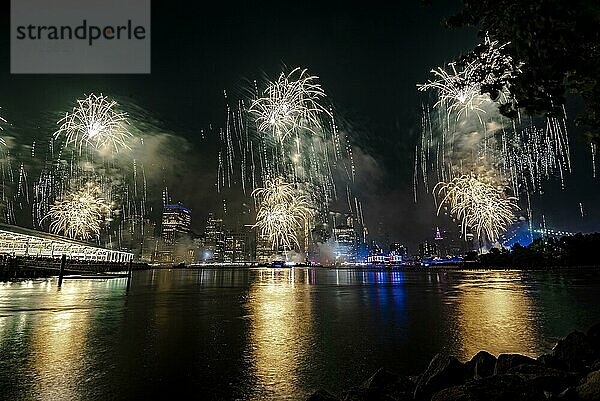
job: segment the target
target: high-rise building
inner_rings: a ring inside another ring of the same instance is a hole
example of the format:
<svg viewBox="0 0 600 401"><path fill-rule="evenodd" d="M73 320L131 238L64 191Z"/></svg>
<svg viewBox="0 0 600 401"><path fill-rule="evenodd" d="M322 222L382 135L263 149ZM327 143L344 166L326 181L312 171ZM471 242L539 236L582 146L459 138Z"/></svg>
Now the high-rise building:
<svg viewBox="0 0 600 401"><path fill-rule="evenodd" d="M203 241L204 245L202 260L206 262L213 262L220 263L225 261L225 236L223 220L215 217L213 213L209 213L207 220Z"/></svg>
<svg viewBox="0 0 600 401"><path fill-rule="evenodd" d="M179 204L168 204L163 207L161 230L161 244L158 257L159 261L164 262L176 262L178 258L182 261L189 259L187 249L181 256L178 248L191 243L191 210Z"/></svg>
<svg viewBox="0 0 600 401"><path fill-rule="evenodd" d="M406 256L407 253L406 248L405 246L400 243L392 243L390 246L390 253L393 254L401 256Z"/></svg>
<svg viewBox="0 0 600 401"><path fill-rule="evenodd" d="M273 258L275 253L273 249L273 245L269 240L268 236L261 234L259 230L256 230L256 261L262 263L266 263L270 262Z"/></svg>
<svg viewBox="0 0 600 401"><path fill-rule="evenodd" d="M157 240L155 232L156 224L149 219L145 218L140 215L131 215L122 222L120 234L119 238L121 250L126 250L134 254L134 259L146 262L153 262L154 256L156 250Z"/></svg>
<svg viewBox="0 0 600 401"><path fill-rule="evenodd" d="M436 231L434 237L434 241L436 249L436 256L443 258L449 258L461 255L464 251L465 244L463 240L453 232L436 227Z"/></svg>
<svg viewBox="0 0 600 401"><path fill-rule="evenodd" d="M156 254L158 246L158 239L156 235L156 224L149 219L144 220L145 223L143 227L143 235L141 251L141 255L140 259L145 262L155 262Z"/></svg>
<svg viewBox="0 0 600 401"><path fill-rule="evenodd" d="M250 260L248 249L248 239L246 235L239 230L233 230L227 232L225 236L224 251L224 263L242 263Z"/></svg>
<svg viewBox="0 0 600 401"><path fill-rule="evenodd" d="M405 246L399 243L392 243L391 245L390 243L389 262L392 263L403 263L406 256L406 250Z"/></svg>
<svg viewBox="0 0 600 401"><path fill-rule="evenodd" d="M354 221L352 216L349 214L346 218L345 224L337 226L333 229L333 237L335 245L335 249L336 263L355 263L357 254L357 238L356 231L354 227Z"/></svg>
<svg viewBox="0 0 600 401"><path fill-rule="evenodd" d="M421 260L423 260L431 258L437 256L437 253L436 244L429 241L425 241L419 245L419 255Z"/></svg>
<svg viewBox="0 0 600 401"><path fill-rule="evenodd" d="M181 205L164 205L163 210L162 218L161 237L165 243L175 243L180 237L188 235L191 233L191 210Z"/></svg>

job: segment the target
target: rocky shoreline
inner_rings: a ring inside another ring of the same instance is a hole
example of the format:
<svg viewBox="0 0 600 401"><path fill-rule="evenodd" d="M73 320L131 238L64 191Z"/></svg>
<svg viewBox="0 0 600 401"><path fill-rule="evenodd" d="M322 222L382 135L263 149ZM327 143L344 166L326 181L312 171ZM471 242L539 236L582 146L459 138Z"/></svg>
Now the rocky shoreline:
<svg viewBox="0 0 600 401"><path fill-rule="evenodd" d="M502 354L495 356L485 351L480 351L468 361L462 362L455 357L438 354L433 358L425 372L417 376L399 376L382 368L358 387L350 389L338 397L324 390L319 390L308 397L307 401L453 401L587 401L600 400L600 323L592 327L585 333L577 331L571 333L557 343L551 353L541 355L535 359L519 354Z"/></svg>

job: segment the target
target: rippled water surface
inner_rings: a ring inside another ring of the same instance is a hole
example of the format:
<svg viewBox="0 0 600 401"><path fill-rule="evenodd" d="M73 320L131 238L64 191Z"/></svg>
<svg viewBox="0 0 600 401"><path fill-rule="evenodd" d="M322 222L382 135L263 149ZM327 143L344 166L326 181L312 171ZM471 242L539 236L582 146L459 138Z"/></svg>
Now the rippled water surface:
<svg viewBox="0 0 600 401"><path fill-rule="evenodd" d="M550 350L557 338L575 329L583 330L600 321L597 292L600 276L593 270L537 271L389 271L314 269L274 269L153 270L135 273L129 292L124 279L97 281L66 280L59 290L54 279L0 284L0 398L11 400L85 400L178 398L190 393L192 399L285 399L300 400L316 388L324 388L336 393L360 383L381 365L401 374L418 374L437 351L467 359L482 348L494 353L517 352L534 356Z"/></svg>

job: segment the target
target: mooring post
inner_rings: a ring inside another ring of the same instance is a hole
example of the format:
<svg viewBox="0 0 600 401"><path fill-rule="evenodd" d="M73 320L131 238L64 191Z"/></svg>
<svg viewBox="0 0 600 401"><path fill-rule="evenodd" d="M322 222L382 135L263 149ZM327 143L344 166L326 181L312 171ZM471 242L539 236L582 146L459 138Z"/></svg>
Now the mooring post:
<svg viewBox="0 0 600 401"><path fill-rule="evenodd" d="M127 288L129 291L131 281L132 273L132 260L130 260L129 263L127 279Z"/></svg>
<svg viewBox="0 0 600 401"><path fill-rule="evenodd" d="M59 276L58 283L58 287L61 287L63 279L65 266L66 264L66 254L62 254L61 261Z"/></svg>

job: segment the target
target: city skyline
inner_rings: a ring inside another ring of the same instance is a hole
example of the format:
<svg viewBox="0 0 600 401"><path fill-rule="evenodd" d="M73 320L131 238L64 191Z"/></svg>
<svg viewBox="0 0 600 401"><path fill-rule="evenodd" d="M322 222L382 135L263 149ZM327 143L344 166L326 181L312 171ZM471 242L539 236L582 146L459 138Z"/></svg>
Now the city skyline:
<svg viewBox="0 0 600 401"><path fill-rule="evenodd" d="M430 236L433 228L439 226L455 231L458 225L446 216L436 216L434 202L430 193L418 188L416 204L413 188L414 148L419 141L421 106L428 99L419 93L416 84L427 82L429 70L465 53L481 40L472 29L451 30L441 26L440 21L452 13L453 3L428 6L412 5L402 9L408 14L422 17L427 35L407 22L374 28L365 22L358 24L359 31L348 30L362 10L358 8L345 9L336 16L337 25L318 24L316 32L293 37L293 43L284 43L276 33L289 17L285 10L269 9L281 22L267 28L275 34L269 39L277 51L261 50L258 55L245 59L243 65L232 66L228 61L235 56L222 48L208 47L206 60L186 52L180 47L169 49L162 33L169 16L173 19L181 12L155 4L156 12L157 39L153 42L156 65L152 77L94 76L37 76L30 80L23 76L3 74L2 86L11 101L2 103L2 116L7 120L3 133L15 147L14 154L30 154L34 145L38 154L46 145L43 140L56 129L56 119L86 93L101 93L118 100L146 123L141 129L151 133L147 141L146 155L136 155L140 161L152 166L149 209L149 216L155 224L160 220L161 198L165 189L197 213L191 227L202 233L205 216L227 209L231 213L243 213L249 198L232 195L230 199L217 192L219 134L227 125L227 105L233 108L255 80L260 81L266 76L274 79L280 71L290 72L296 65L307 68L318 77L332 104L339 125L352 147L356 168L356 178L353 191L364 207L365 223L374 239L389 235L393 241L404 243L412 250ZM579 108L577 100L569 99L567 106L568 134L572 149L572 173L565 175L562 182L555 178L547 179L541 190L531 193L531 216L519 215L531 220L533 229L547 226L571 232L592 232L599 226L597 179L592 179L591 154L582 138L583 130L572 125ZM329 40L346 43L357 39L360 48L377 46L377 60L353 59L357 71L350 73L321 53L307 53L316 48L317 32ZM196 68L208 64L226 67L220 73L213 67L211 73L197 79L186 65L186 74L176 76L161 69L161 54L179 53ZM366 12L366 18L391 18L398 6L387 5L390 17ZM149 97L148 86L170 95L159 99ZM325 19L339 11L332 4L317 17ZM344 210L345 196L339 193L337 205L333 201L330 208ZM188 85L197 90L186 91L184 96L176 96L174 92ZM396 33L409 29L413 38L409 40ZM399 60L400 55L412 55L410 64ZM304 60L292 48L308 55ZM43 97L32 96L33 91L44 93ZM189 28L180 28L185 32L198 35ZM371 76L364 72L368 70L379 72ZM204 32L209 34L210 19ZM244 30L244 24L235 29Z"/></svg>
<svg viewBox="0 0 600 401"><path fill-rule="evenodd" d="M599 0L474 0L350 1L168 2L161 0L11 0L0 4L0 173L0 400L200 400L387 401L600 400L600 263L600 5Z"/></svg>

